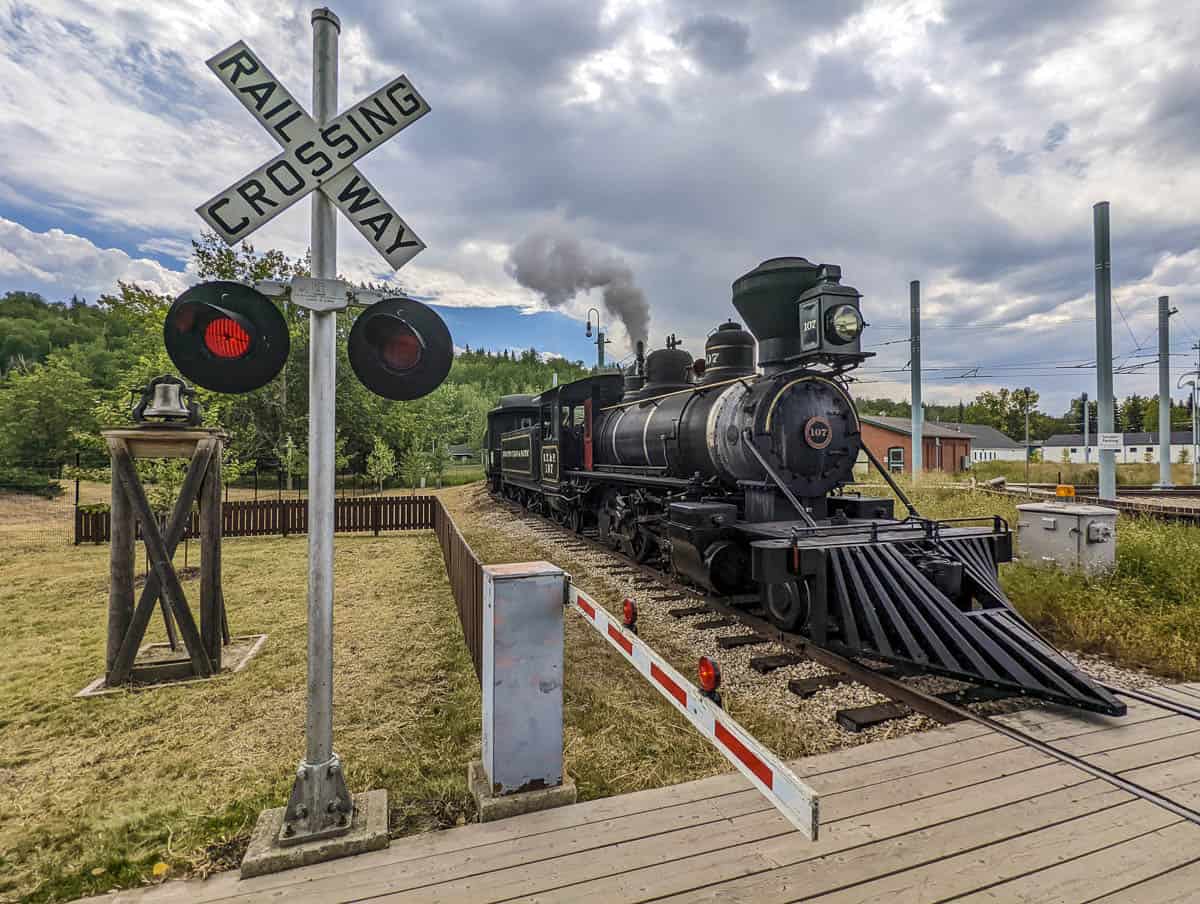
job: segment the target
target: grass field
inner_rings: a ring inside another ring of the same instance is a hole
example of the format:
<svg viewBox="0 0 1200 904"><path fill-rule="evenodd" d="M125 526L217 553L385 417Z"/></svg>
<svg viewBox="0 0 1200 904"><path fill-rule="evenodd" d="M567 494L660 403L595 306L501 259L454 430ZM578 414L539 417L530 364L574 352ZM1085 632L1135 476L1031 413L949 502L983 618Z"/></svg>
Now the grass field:
<svg viewBox="0 0 1200 904"><path fill-rule="evenodd" d="M1098 464L1048 462L1032 462L1029 467L1029 480L1033 483L1055 483L1061 481L1065 483L1094 487L1098 482ZM1022 483L1027 479L1024 462L992 461L974 463L970 471L957 476L986 480L1000 475L1010 482ZM1116 485L1150 485L1159 481L1159 466L1155 463L1122 463L1116 465ZM1192 464L1172 464L1172 481L1179 486L1190 486L1192 478Z"/></svg>
<svg viewBox="0 0 1200 904"><path fill-rule="evenodd" d="M172 876L236 866L258 811L283 803L303 747L306 541L302 537L233 539L224 546L225 588L234 633L269 633L265 648L243 673L213 682L82 701L72 695L103 670L108 547L72 547L65 541L71 501L0 497L0 608L7 620L0 702L0 897L45 902L153 881L156 864ZM395 835L469 821L475 812L464 782L465 764L479 752L479 693L433 535L339 536L337 544L335 749L346 759L351 789L388 789ZM1200 678L1200 530L1121 518L1118 572L1092 583L1016 566L1005 566L1002 579L1020 608L1063 645L1153 667L1169 677ZM568 618L564 709L566 766L585 800L726 771L728 765L578 619ZM476 486L445 490L444 497L468 540L487 563L538 558L537 550L485 517L490 504ZM788 713L747 694L730 693L726 704L742 723L785 758L818 752L827 741L800 732ZM923 488L915 495L924 514L944 517L997 512L1015 523L1014 500L981 493ZM619 600L604 592L601 572L564 560L577 581L614 609ZM693 654L649 637L687 675L694 670ZM85 487L85 501L104 501L107 487ZM195 581L184 584L194 603ZM28 530L40 525L49 540Z"/></svg>

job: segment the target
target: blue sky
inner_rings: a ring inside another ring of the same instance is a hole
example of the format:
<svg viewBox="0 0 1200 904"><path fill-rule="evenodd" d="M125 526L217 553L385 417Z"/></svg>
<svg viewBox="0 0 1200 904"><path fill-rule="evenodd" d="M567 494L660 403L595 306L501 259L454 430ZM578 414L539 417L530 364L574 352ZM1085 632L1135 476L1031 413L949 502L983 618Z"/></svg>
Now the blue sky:
<svg viewBox="0 0 1200 904"><path fill-rule="evenodd" d="M695 352L711 327L730 315L729 283L765 258L790 253L841 265L845 281L862 291L875 360L860 371L862 394L907 396L907 285L916 277L924 286L926 398L947 403L1005 385L1033 385L1056 412L1094 383L1092 309L1091 205L1112 202L1115 347L1121 364L1143 366L1117 376L1117 393L1154 392L1155 298L1168 293L1181 312L1173 321L1173 381L1190 366L1200 323L1200 22L1189 4L1150 0L846 0L842 2L631 0L415 0L401 8L381 0L345 0L334 7L342 19L340 98L343 108L403 71L429 101L433 111L358 165L429 246L395 275L347 223L339 234L339 270L352 279L392 282L455 312L457 342L527 345L592 360L581 326L588 306L604 307L601 290L550 300L514 280L508 256L528 236L547 230L570 236L598 260L617 261L646 294L652 344L674 331ZM203 64L206 57L244 38L298 99L309 98L310 5L291 0L190 4L141 0L0 0L0 289L33 289L55 298L111 292L120 278L172 293L192 282L186 250L203 225L193 208L276 153L275 145ZM254 235L254 244L302 255L307 245L308 205L302 202ZM628 351L628 335L613 326L614 357Z"/></svg>

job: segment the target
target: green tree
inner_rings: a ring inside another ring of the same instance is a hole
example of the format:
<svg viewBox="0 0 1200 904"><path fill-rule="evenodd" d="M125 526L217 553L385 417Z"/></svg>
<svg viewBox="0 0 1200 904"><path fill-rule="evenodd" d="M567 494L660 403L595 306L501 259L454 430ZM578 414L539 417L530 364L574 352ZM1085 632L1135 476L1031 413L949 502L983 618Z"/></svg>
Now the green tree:
<svg viewBox="0 0 1200 904"><path fill-rule="evenodd" d="M428 468L424 454L416 449L411 449L402 456L400 463L400 470L403 480L411 488L413 495L422 477L426 475Z"/></svg>
<svg viewBox="0 0 1200 904"><path fill-rule="evenodd" d="M78 448L77 433L95 433L97 426L93 413L97 394L86 378L56 353L51 355L44 364L36 364L20 372L10 373L0 386L0 462L16 465L31 465L52 462L63 463Z"/></svg>
<svg viewBox="0 0 1200 904"><path fill-rule="evenodd" d="M367 473L377 484L379 492L382 493L384 481L391 478L396 472L397 464L394 452L381 437L376 437L372 450L367 459Z"/></svg>
<svg viewBox="0 0 1200 904"><path fill-rule="evenodd" d="M437 488L441 488L445 471L449 464L450 460L446 443L442 441L434 441L428 460L430 469L436 481Z"/></svg>

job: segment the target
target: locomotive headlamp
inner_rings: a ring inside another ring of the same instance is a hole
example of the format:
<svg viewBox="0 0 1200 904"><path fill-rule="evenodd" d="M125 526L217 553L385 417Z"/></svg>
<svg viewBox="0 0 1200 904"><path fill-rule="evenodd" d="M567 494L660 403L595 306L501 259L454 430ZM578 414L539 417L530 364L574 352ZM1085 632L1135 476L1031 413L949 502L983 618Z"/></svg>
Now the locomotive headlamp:
<svg viewBox="0 0 1200 904"><path fill-rule="evenodd" d="M856 340L862 332L864 324L861 315L857 309L849 305L842 304L829 309L826 314L826 336L829 341L835 344L847 344Z"/></svg>

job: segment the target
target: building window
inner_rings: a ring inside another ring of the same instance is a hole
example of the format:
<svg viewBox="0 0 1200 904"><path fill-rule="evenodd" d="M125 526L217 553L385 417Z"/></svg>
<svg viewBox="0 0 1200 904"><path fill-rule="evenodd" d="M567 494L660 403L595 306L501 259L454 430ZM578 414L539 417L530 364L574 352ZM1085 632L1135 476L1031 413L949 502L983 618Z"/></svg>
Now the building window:
<svg viewBox="0 0 1200 904"><path fill-rule="evenodd" d="M896 447L889 447L887 451L887 464L889 471L895 472L904 470L904 447L894 446Z"/></svg>
<svg viewBox="0 0 1200 904"><path fill-rule="evenodd" d="M1136 454L1138 450L1137 447L1131 447L1129 451Z"/></svg>
<svg viewBox="0 0 1200 904"><path fill-rule="evenodd" d="M1073 448L1075 447L1071 448L1071 453L1074 454L1078 452L1078 448Z"/></svg>

